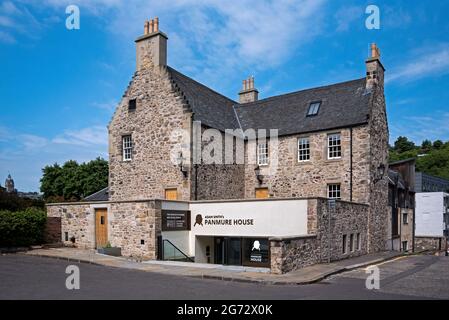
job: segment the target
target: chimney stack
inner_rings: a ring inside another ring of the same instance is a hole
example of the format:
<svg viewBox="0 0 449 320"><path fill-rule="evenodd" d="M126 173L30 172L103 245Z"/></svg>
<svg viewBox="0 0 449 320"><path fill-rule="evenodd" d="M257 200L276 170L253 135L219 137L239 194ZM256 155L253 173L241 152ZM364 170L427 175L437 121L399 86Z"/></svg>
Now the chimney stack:
<svg viewBox="0 0 449 320"><path fill-rule="evenodd" d="M247 79L243 80L243 84L242 89L239 93L239 103L243 104L244 103L253 102L258 100L258 91L254 86L254 77L252 76Z"/></svg>
<svg viewBox="0 0 449 320"><path fill-rule="evenodd" d="M165 67L167 64L167 40L168 38L163 32L159 31L159 20L157 16L149 21L145 21L144 26L144 34L135 40L136 44L136 69L139 70L149 67Z"/></svg>
<svg viewBox="0 0 449 320"><path fill-rule="evenodd" d="M384 72L385 70L380 60L380 50L375 43L372 43L370 47L370 57L366 61L366 88L371 89L375 86L381 86L383 89L384 81Z"/></svg>

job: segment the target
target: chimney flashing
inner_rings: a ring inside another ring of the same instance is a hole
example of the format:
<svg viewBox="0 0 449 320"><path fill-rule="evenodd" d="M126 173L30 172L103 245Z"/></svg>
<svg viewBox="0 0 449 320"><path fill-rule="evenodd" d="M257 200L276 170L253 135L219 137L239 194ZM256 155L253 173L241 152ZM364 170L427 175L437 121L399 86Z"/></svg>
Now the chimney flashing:
<svg viewBox="0 0 449 320"><path fill-rule="evenodd" d="M164 33L160 31L159 31L157 32L156 32L145 35L138 37L135 41L136 43L146 39L148 39L159 35L165 38L166 39L168 39L168 36Z"/></svg>

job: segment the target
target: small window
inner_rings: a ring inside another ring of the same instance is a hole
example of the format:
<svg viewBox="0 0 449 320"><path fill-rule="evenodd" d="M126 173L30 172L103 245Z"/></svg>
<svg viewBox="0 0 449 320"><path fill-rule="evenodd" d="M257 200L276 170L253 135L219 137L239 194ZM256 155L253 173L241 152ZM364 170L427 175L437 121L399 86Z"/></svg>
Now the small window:
<svg viewBox="0 0 449 320"><path fill-rule="evenodd" d="M100 224L103 225L104 225L104 216L101 216L100 219Z"/></svg>
<svg viewBox="0 0 449 320"><path fill-rule="evenodd" d="M349 244L350 248L350 252L353 252L354 250L354 234L350 234L350 239Z"/></svg>
<svg viewBox="0 0 449 320"><path fill-rule="evenodd" d="M314 102L310 103L308 111L307 116L312 116L317 115L321 104L321 101L316 101L318 102Z"/></svg>
<svg viewBox="0 0 449 320"><path fill-rule="evenodd" d="M268 188L257 188L256 187L255 192L256 199L262 199L269 198L269 192Z"/></svg>
<svg viewBox="0 0 449 320"><path fill-rule="evenodd" d="M347 253L347 235L343 235L342 244L342 253L345 254Z"/></svg>
<svg viewBox="0 0 449 320"><path fill-rule="evenodd" d="M258 165L268 165L268 145L265 141L265 143L259 143L257 146L257 157Z"/></svg>
<svg viewBox="0 0 449 320"><path fill-rule="evenodd" d="M357 250L361 250L361 237L359 232L358 234L357 232L356 241Z"/></svg>
<svg viewBox="0 0 449 320"><path fill-rule="evenodd" d="M402 241L402 251L407 252L408 250L408 242L406 241Z"/></svg>
<svg viewBox="0 0 449 320"><path fill-rule="evenodd" d="M142 239L141 238L140 244L143 245L145 244L145 241Z"/></svg>
<svg viewBox="0 0 449 320"><path fill-rule="evenodd" d="M407 212L403 212L403 224L406 225L408 224L408 214Z"/></svg>
<svg viewBox="0 0 449 320"><path fill-rule="evenodd" d="M328 198L331 199L341 199L341 185L339 184L329 184L328 187Z"/></svg>
<svg viewBox="0 0 449 320"><path fill-rule="evenodd" d="M298 139L298 160L299 162L308 161L310 160L310 143L309 138L302 138Z"/></svg>
<svg viewBox="0 0 449 320"><path fill-rule="evenodd" d="M130 99L128 103L128 110L131 111L135 111L136 109L136 99Z"/></svg>
<svg viewBox="0 0 449 320"><path fill-rule="evenodd" d="M69 241L69 237L68 232L63 233L65 234L65 241Z"/></svg>
<svg viewBox="0 0 449 320"><path fill-rule="evenodd" d="M328 159L337 159L341 158L341 138L340 134L331 134L329 135L328 136Z"/></svg>
<svg viewBox="0 0 449 320"><path fill-rule="evenodd" d="M132 153L133 145L131 136L132 135L122 136L123 159L123 161L130 161L132 158Z"/></svg>

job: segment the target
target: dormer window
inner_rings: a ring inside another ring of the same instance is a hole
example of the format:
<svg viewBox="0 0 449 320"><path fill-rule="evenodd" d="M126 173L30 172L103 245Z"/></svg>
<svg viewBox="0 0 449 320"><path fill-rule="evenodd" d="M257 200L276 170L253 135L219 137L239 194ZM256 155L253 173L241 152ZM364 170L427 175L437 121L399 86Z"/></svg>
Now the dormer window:
<svg viewBox="0 0 449 320"><path fill-rule="evenodd" d="M317 115L321 104L321 101L318 101L310 103L308 111L307 116L313 116Z"/></svg>
<svg viewBox="0 0 449 320"><path fill-rule="evenodd" d="M136 109L136 99L130 99L128 103L128 111L135 111Z"/></svg>

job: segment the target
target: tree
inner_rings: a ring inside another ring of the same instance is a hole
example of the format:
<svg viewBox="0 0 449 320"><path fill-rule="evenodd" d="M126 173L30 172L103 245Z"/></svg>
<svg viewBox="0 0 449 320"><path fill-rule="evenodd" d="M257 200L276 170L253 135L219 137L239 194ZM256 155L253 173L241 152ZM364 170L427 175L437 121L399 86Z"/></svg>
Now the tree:
<svg viewBox="0 0 449 320"><path fill-rule="evenodd" d="M48 202L69 201L77 201L87 196L108 186L108 162L100 157L87 163L78 164L75 160L70 160L64 163L62 167L56 163L52 166L47 166L43 168L43 175L41 179L41 192L43 192L44 199Z"/></svg>
<svg viewBox="0 0 449 320"><path fill-rule="evenodd" d="M427 139L422 142L421 149L422 153L428 153L432 148L432 142L429 140Z"/></svg>
<svg viewBox="0 0 449 320"><path fill-rule="evenodd" d="M435 142L434 140L433 147L435 149L441 149L439 148L443 147L443 142L440 140L436 140Z"/></svg>
<svg viewBox="0 0 449 320"><path fill-rule="evenodd" d="M399 136L395 142L394 145L394 150L398 152L398 153L402 153L408 151L414 150L416 147L414 143L415 142L409 141L407 137Z"/></svg>

